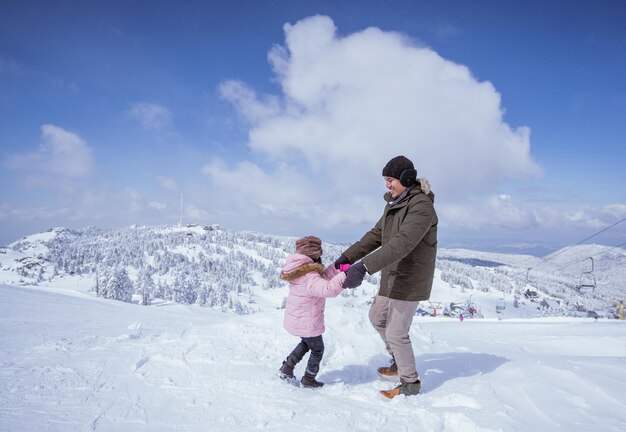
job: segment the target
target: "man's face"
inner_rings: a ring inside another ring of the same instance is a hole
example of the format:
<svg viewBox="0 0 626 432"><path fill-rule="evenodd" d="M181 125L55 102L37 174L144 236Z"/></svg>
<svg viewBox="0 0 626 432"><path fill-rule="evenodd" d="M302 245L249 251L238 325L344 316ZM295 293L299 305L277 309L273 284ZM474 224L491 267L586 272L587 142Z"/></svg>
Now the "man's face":
<svg viewBox="0 0 626 432"><path fill-rule="evenodd" d="M391 177L384 177L386 184L387 189L391 192L392 197L397 197L403 193L407 188L402 185L398 179Z"/></svg>

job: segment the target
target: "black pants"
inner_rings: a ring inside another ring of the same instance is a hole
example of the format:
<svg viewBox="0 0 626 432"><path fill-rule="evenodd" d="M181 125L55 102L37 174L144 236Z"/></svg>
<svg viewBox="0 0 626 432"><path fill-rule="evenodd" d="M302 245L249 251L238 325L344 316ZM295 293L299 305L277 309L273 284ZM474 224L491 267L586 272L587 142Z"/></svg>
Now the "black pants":
<svg viewBox="0 0 626 432"><path fill-rule="evenodd" d="M301 342L295 347L291 354L287 357L286 362L289 366L293 367L302 360L305 355L310 351L310 354L306 369L306 372L313 376L317 375L324 351L324 344L322 335L314 337L305 337L301 338Z"/></svg>

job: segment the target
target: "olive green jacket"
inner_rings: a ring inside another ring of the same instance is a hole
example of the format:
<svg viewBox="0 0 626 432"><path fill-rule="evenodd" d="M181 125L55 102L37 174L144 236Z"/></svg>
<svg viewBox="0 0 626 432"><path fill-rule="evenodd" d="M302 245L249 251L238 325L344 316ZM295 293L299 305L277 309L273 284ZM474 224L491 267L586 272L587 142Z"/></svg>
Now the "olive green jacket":
<svg viewBox="0 0 626 432"><path fill-rule="evenodd" d="M438 219L434 207L434 194L425 195L419 186L411 189L403 200L392 206L387 203L382 216L375 226L358 241L347 249L343 254L351 264L362 259L370 275L382 270L379 295L399 300L414 301L428 300L430 296L434 274L436 256ZM392 194L386 193L384 199L389 202Z"/></svg>

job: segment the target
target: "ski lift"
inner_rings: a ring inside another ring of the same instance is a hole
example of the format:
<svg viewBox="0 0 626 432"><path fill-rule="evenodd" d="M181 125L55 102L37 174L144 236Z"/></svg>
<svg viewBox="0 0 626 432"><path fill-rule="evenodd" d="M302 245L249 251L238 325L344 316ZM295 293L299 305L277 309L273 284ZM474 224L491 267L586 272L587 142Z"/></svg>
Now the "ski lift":
<svg viewBox="0 0 626 432"><path fill-rule="evenodd" d="M506 309L506 303L504 299L505 298L501 298L497 300L496 305L496 312L499 313L500 313Z"/></svg>
<svg viewBox="0 0 626 432"><path fill-rule="evenodd" d="M591 261L591 271L583 271L581 274L579 284L575 287L576 291L583 295L585 294L594 293L596 286L596 282L594 274L593 276L594 266L594 261L592 257L588 257Z"/></svg>

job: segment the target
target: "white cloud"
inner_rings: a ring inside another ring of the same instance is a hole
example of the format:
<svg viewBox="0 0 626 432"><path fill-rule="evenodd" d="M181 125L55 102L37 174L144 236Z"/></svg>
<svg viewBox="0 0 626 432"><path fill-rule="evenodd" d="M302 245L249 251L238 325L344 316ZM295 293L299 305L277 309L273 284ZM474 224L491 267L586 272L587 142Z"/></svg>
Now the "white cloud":
<svg viewBox="0 0 626 432"><path fill-rule="evenodd" d="M626 217L626 204L611 204L602 207L602 212L612 218L621 219Z"/></svg>
<svg viewBox="0 0 626 432"><path fill-rule="evenodd" d="M560 202L549 202L532 205L506 194L501 194L479 198L470 203L460 204L444 204L438 208L442 229L462 235L484 233L485 239L494 233L507 233L508 237L523 240L531 236L534 241L541 240L546 241L566 235L571 241L580 241L597 232L601 234L590 242L613 244L626 234L626 222L615 224L626 217L626 204L613 204L602 206L575 206ZM599 231L609 228L602 233Z"/></svg>
<svg viewBox="0 0 626 432"><path fill-rule="evenodd" d="M303 219L315 211L313 203L319 198L319 191L314 187L299 173L284 165L277 168L275 172L267 173L258 166L246 161L238 163L235 168L228 168L222 160L217 159L203 167L203 173L209 176L217 192L215 199L220 200L225 204L232 203L233 210L240 205L242 210L246 207L255 206L260 213L269 216L288 216ZM236 192L237 196L230 196L229 190ZM236 199L238 195L243 196L245 200Z"/></svg>
<svg viewBox="0 0 626 432"><path fill-rule="evenodd" d="M206 223L207 219L208 221L210 217L210 213L194 205L187 205L184 210L183 219L189 218L193 222Z"/></svg>
<svg viewBox="0 0 626 432"><path fill-rule="evenodd" d="M168 177L160 176L161 177L157 177L157 181L160 187L164 190L170 192L177 192L179 191L179 187L176 181L175 180Z"/></svg>
<svg viewBox="0 0 626 432"><path fill-rule="evenodd" d="M403 35L372 28L342 37L338 36L333 21L326 16L314 16L285 27L285 45L273 47L268 57L282 91L281 96L259 96L242 82L228 81L221 86L221 93L250 124L248 147L265 163L241 162L235 167L205 168L215 183L225 179L240 180L244 173L252 173L254 180L249 187L237 185L241 201L253 201L264 214L289 213L309 222L321 217L327 226L341 224L348 220L365 218L373 223L382 210L382 202L371 198L383 192L382 167L392 157L402 153L413 160L420 176L428 177L437 195L442 218L460 225L470 223L463 209L468 204L470 192L486 201L488 207L471 209L477 220L485 220L495 208L502 217L502 222L514 226L537 223L534 215L502 199L488 198L501 182L538 177L542 171L530 154L530 128L511 127L504 121L500 95L491 83L477 80L466 67L446 60L430 49L416 44Z"/></svg>
<svg viewBox="0 0 626 432"><path fill-rule="evenodd" d="M26 208L15 207L6 203L2 203L0 206L0 220L11 223L26 221L46 221L57 218L64 218L71 214L71 209L57 206L45 206Z"/></svg>
<svg viewBox="0 0 626 432"><path fill-rule="evenodd" d="M619 220L626 218L626 205L620 204L605 205L607 206L593 207L585 206L572 211L569 211L564 214L565 221L571 226L586 228L597 230L605 228Z"/></svg>
<svg viewBox="0 0 626 432"><path fill-rule="evenodd" d="M167 207L167 205L159 202L153 201L155 202L150 202L148 205L149 207L159 211L162 211L166 209Z"/></svg>
<svg viewBox="0 0 626 432"><path fill-rule="evenodd" d="M223 83L219 86L219 91L222 98L232 103L243 117L248 121L254 123L258 122L276 115L280 113L278 98L271 96L266 96L263 101L258 101L256 93L242 82L234 80L230 80Z"/></svg>
<svg viewBox="0 0 626 432"><path fill-rule="evenodd" d="M159 104L141 102L133 104L129 112L129 115L140 122L141 126L145 129L150 130L160 130L169 127L172 121L172 114L169 109Z"/></svg>
<svg viewBox="0 0 626 432"><path fill-rule="evenodd" d="M535 211L528 209L514 201L513 197L507 194L496 195L477 198L471 203L451 203L442 205L439 209L440 218L443 227L453 226L457 228L464 228L473 230L494 228L524 229L538 226L538 216Z"/></svg>
<svg viewBox="0 0 626 432"><path fill-rule="evenodd" d="M154 201L150 202L139 192L129 187L113 190L106 187L93 187L77 183L71 188L49 197L50 204L21 207L7 203L0 203L0 221L5 230L0 230L0 244L16 240L19 236L39 232L54 226L74 228L80 228L91 225L107 227L126 226L134 224L153 225L173 224L179 221L177 210L171 210L172 206Z"/></svg>
<svg viewBox="0 0 626 432"><path fill-rule="evenodd" d="M344 230L349 231L356 224L372 221L383 207L383 201L364 200L347 189L325 186L324 173L314 174L312 178L310 173L300 171L297 167L279 163L273 171L267 172L257 165L247 161L240 162L234 167L230 167L222 160L217 159L203 167L203 171L209 178L213 187L207 205L211 210L209 216L211 221L226 221L233 227L244 227L276 233L282 233L289 230L303 230L310 233L328 230L344 225ZM351 207L352 211L346 211L346 207Z"/></svg>
<svg viewBox="0 0 626 432"><path fill-rule="evenodd" d="M35 152L14 155L9 158L9 163L12 167L29 173L48 174L65 178L79 178L88 176L92 173L94 166L93 153L91 149L81 137L76 134L54 125L46 124L41 127L42 132L40 148Z"/></svg>

